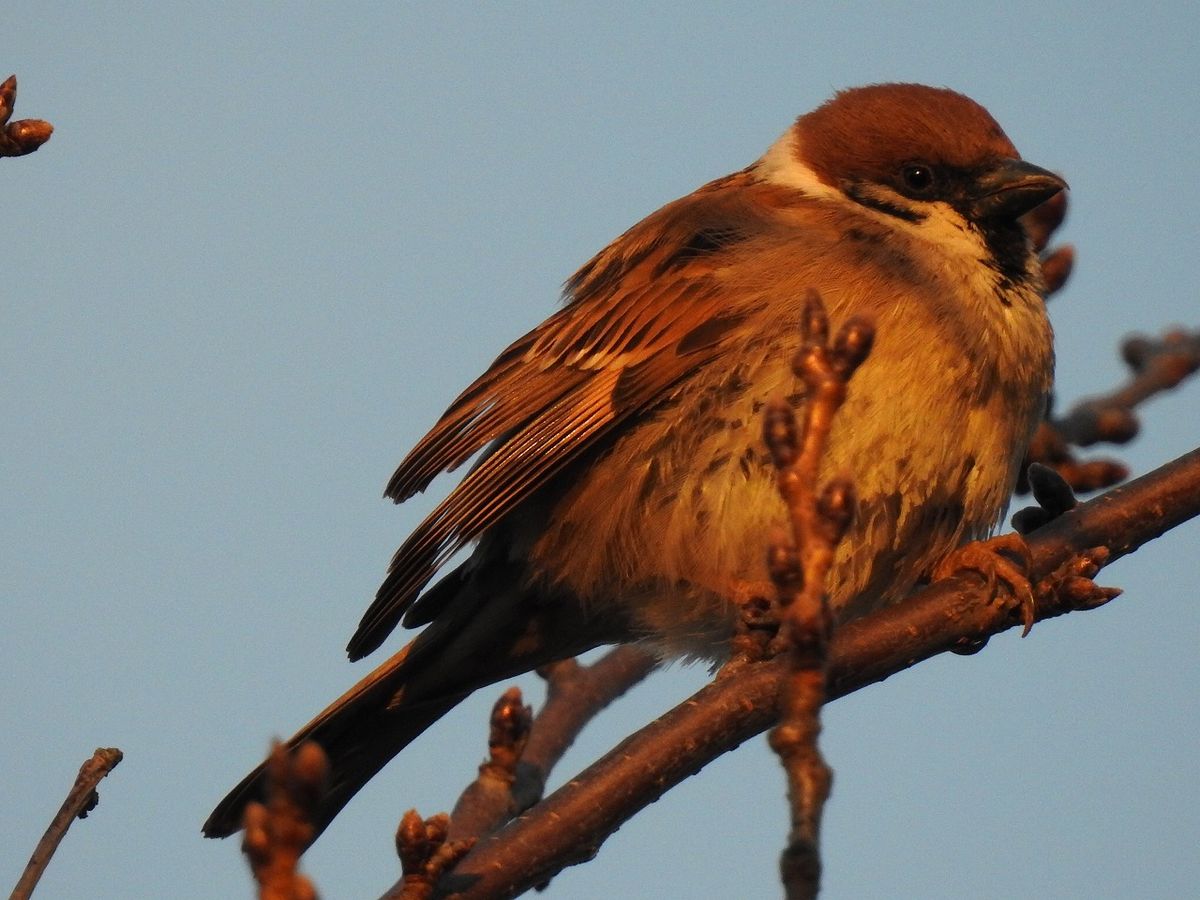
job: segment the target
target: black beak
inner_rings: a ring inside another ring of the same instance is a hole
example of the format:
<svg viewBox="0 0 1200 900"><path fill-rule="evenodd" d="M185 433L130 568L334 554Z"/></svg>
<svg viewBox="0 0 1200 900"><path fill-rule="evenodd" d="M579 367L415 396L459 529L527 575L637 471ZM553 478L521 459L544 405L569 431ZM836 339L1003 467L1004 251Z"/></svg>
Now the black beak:
<svg viewBox="0 0 1200 900"><path fill-rule="evenodd" d="M971 202L973 217L979 220L993 219L1014 220L1069 186L1060 176L1020 159L1005 159L979 176L976 181L974 196Z"/></svg>

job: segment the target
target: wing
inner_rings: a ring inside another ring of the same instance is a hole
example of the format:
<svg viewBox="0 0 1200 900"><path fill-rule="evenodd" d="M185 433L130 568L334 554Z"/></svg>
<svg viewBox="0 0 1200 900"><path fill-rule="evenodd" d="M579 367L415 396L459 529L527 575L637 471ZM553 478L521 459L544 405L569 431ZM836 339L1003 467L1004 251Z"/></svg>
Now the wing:
<svg viewBox="0 0 1200 900"><path fill-rule="evenodd" d="M724 340L745 312L731 306L724 285L732 247L758 236L773 225L763 203L750 202L745 190L757 184L748 171L728 176L657 212L621 236L586 265L566 284L567 306L505 350L481 377L465 390L400 465L388 485L386 495L399 502L424 489L438 473L455 469L491 442L491 449L441 504L429 514L395 554L386 579L347 648L353 660L378 648L440 566L625 420L650 409L669 396L679 382L720 355ZM429 608L413 610L405 625L425 624L432 616Z"/></svg>

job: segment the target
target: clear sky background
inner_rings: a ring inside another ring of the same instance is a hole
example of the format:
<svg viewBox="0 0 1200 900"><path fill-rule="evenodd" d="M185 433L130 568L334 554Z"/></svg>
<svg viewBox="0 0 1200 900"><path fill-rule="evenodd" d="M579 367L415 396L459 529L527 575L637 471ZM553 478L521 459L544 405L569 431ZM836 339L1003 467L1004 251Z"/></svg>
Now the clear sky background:
<svg viewBox="0 0 1200 900"><path fill-rule="evenodd" d="M83 761L97 745L122 747L126 760L102 786L99 810L73 828L41 887L43 897L238 897L252 892L236 841L202 841L198 828L213 804L265 751L368 670L346 663L342 649L395 549L434 498L395 508L379 496L394 466L448 403L505 345L554 310L561 281L606 242L658 206L755 159L794 119L841 87L895 79L953 86L987 105L1028 159L1065 173L1073 188L1064 239L1078 245L1078 270L1054 304L1062 400L1109 388L1124 377L1116 346L1125 333L1199 321L1200 8L1195 3L783 4L560 4L71 4L17 1L4 8L0 76L19 74L18 116L51 119L57 132L35 156L0 161L4 274L0 295L0 884L11 885ZM1009 633L975 657L938 659L829 707L823 746L838 775L824 831L827 897L1180 897L1200 884L1200 527L1181 529L1103 573L1127 594L1103 610L1040 624L1025 641ZM761 738L724 758L621 829L592 862L556 878L550 897L774 897L787 815L780 771ZM377 896L399 874L391 840L400 812L446 810L484 753L487 710L498 689L459 709L370 784L304 860L326 898ZM704 683L705 671L674 667L601 718L557 774L560 779ZM1200 444L1200 383L1145 408L1143 437L1117 453L1141 473Z"/></svg>

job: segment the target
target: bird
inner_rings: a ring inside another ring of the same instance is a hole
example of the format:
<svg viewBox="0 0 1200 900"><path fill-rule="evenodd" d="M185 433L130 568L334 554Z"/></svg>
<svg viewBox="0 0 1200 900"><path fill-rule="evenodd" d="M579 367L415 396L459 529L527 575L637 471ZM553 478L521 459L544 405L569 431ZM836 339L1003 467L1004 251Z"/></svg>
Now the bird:
<svg viewBox="0 0 1200 900"><path fill-rule="evenodd" d="M385 491L397 504L426 489L436 476L474 461L467 474L403 543L346 649L352 661L376 651L398 624L425 629L301 729L288 745L315 740L331 759L328 789L313 817L317 835L376 773L423 731L476 689L601 645L640 642L662 657L720 662L727 657L740 602L773 593L767 568L767 545L787 519L762 431L762 410L777 397L801 408L804 391L790 364L800 345L799 321L808 292L819 291L834 326L855 316L874 324L874 349L853 378L832 429L821 472L849 474L857 494L854 518L834 560L827 587L834 618L841 622L903 599L950 553L993 532L1003 515L1051 387L1055 359L1038 260L1019 218L1067 187L1062 177L1025 161L985 107L950 88L887 82L843 90L799 119L755 162L660 208L614 240L566 281L562 308L512 344L463 392L401 462ZM217 806L202 829L211 838L237 832L245 805L264 793L263 766L258 766ZM472 544L470 556L428 585L452 557Z"/></svg>

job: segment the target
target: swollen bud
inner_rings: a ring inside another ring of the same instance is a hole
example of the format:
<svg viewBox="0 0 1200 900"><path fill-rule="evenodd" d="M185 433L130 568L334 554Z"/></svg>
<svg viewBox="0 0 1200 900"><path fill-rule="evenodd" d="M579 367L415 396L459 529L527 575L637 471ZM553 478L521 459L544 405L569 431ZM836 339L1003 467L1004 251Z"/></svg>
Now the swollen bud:
<svg viewBox="0 0 1200 900"><path fill-rule="evenodd" d="M806 344L825 345L828 340L829 324L823 301L819 292L814 288L809 288L806 294L801 319L801 336Z"/></svg>
<svg viewBox="0 0 1200 900"><path fill-rule="evenodd" d="M769 402L764 415L764 442L777 469L785 469L791 465L798 454L799 440L794 413L785 401L776 399Z"/></svg>
<svg viewBox="0 0 1200 900"><path fill-rule="evenodd" d="M839 542L852 522L856 509L856 493L853 483L847 479L836 478L830 481L824 488L818 500L818 512L826 528L826 533L833 545Z"/></svg>
<svg viewBox="0 0 1200 900"><path fill-rule="evenodd" d="M845 378L849 378L867 357L872 349L875 332L873 323L862 317L853 317L845 323L837 336L834 351L835 365Z"/></svg>

